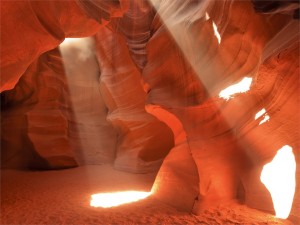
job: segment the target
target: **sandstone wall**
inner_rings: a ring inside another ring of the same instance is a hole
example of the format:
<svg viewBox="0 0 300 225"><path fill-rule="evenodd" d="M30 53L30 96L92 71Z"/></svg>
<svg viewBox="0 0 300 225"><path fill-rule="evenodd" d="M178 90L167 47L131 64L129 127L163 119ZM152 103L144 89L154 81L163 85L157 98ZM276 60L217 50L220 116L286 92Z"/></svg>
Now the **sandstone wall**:
<svg viewBox="0 0 300 225"><path fill-rule="evenodd" d="M49 145L39 143L50 121L59 121L60 127L55 129L56 123L51 124L50 133L57 141L69 166L74 166L66 137L67 121L57 106L57 100L63 96L65 82L56 77L38 77L36 72L58 60L49 53L51 60L44 62L44 58L36 59L43 53L56 47L68 36L89 36L95 34L97 58L99 65L99 90L108 109L108 119L113 125L118 135L115 168L136 172L145 172L157 169L165 156L154 186L154 196L168 203L197 214L209 207L237 199L249 206L262 210L273 211L270 195L259 179L263 166L272 160L279 149L288 144L293 150L297 163L296 181L299 185L299 53L299 3L295 1L239 1L235 0L217 1L206 0L198 1L151 0L147 3L134 0L114 1L78 1L59 2L49 1L45 3L28 1L1 4L1 26L2 37L1 42L1 91L13 89L2 93L3 117L2 145L11 146L11 155L5 155L5 162L22 151L21 161L29 155L43 165L51 165L50 160L56 153L56 149L48 152ZM75 105L85 105L82 109L87 116L89 107L94 107L89 100L96 95L97 75L81 80L80 75L72 85L78 96L74 97ZM253 80L248 90L225 99L219 95L222 90L241 81L245 77ZM296 222L299 218L299 188L297 188L290 218ZM47 94L53 79L63 84ZM91 127L91 121L97 121L100 117L93 115L85 125ZM103 103L98 102L101 116L105 115ZM43 114L41 109L51 110L51 116ZM262 109L266 111L256 119L256 114ZM27 146L26 152L22 152L23 145ZM175 185L180 188L170 191ZM43 105L45 101L54 105ZM108 26L100 28L99 23Z"/></svg>
<svg viewBox="0 0 300 225"><path fill-rule="evenodd" d="M1 166L11 168L24 168L49 169L67 168L77 166L71 146L68 137L68 122L64 114L68 105L68 101L65 97L65 94L68 90L61 57L58 48L44 54L31 65L13 90L6 91L1 94Z"/></svg>

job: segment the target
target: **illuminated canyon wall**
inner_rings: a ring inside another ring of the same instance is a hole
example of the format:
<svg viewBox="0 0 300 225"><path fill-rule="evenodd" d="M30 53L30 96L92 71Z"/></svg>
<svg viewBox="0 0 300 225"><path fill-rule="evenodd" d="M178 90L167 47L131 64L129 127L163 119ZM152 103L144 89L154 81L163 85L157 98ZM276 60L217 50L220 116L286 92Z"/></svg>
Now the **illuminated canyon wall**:
<svg viewBox="0 0 300 225"><path fill-rule="evenodd" d="M290 220L297 221L300 208L299 177L300 84L299 79L299 6L297 1L282 2L258 1L187 1L159 0L85 1L78 0L60 3L51 1L45 3L24 1L14 4L7 2L1 5L1 15L11 19L1 20L2 45L1 54L1 104L2 108L1 141L2 164L9 167L67 168L78 165L114 162L115 168L135 172L145 172L159 169L152 192L156 198L181 209L198 213L209 207L237 199L251 207L266 211L274 211L271 195L261 180L262 171L265 165L273 160L279 151L292 153L291 157L282 158L283 162L293 166L292 160L296 159L296 173L291 169L288 173L297 186L291 210ZM67 37L84 37L91 36L89 46L71 51L66 42L60 46L61 53L54 49ZM85 51L90 51L88 55L78 60ZM245 85L236 90L237 84ZM277 186L284 186L279 179ZM13 29L17 23L21 29ZM285 177L283 166L280 173ZM285 196L283 189L278 192Z"/></svg>
<svg viewBox="0 0 300 225"><path fill-rule="evenodd" d="M64 70L58 48L43 54L29 67L20 79L14 89L1 92L1 166L7 168L24 168L47 169L65 168L77 166L68 136L68 122L66 116L69 105L65 96L68 90L64 73Z"/></svg>

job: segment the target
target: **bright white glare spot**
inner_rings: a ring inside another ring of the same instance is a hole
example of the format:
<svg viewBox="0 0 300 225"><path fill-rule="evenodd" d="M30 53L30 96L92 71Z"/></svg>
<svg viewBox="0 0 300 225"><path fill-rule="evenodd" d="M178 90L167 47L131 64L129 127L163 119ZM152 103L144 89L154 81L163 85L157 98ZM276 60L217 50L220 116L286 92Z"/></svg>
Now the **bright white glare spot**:
<svg viewBox="0 0 300 225"><path fill-rule="evenodd" d="M63 58L71 58L71 57L75 60L85 61L94 56L94 41L91 37L88 37L84 38L65 38L65 39L60 45L60 49L62 52ZM67 54L65 53L69 53L69 55Z"/></svg>
<svg viewBox="0 0 300 225"><path fill-rule="evenodd" d="M124 204L138 201L142 199L146 198L151 195L151 192L131 191L126 191L122 192L104 193L98 194L94 194L90 197L92 198L90 204L90 206L97 207L108 208L121 205Z"/></svg>
<svg viewBox="0 0 300 225"><path fill-rule="evenodd" d="M216 24L213 22L214 35L215 35L217 39L219 44L221 43L221 37L218 31Z"/></svg>
<svg viewBox="0 0 300 225"><path fill-rule="evenodd" d="M223 98L227 100L231 98L233 94L239 93L243 93L248 91L250 88L252 82L252 78L246 77L239 82L224 89L219 93L219 97Z"/></svg>
<svg viewBox="0 0 300 225"><path fill-rule="evenodd" d="M289 145L285 145L279 150L271 162L266 164L263 168L260 179L262 183L266 186L271 195L274 207L276 213L276 217L284 219L288 217L291 210L292 205L295 191L295 180L296 164L294 155L292 149Z"/></svg>
<svg viewBox="0 0 300 225"><path fill-rule="evenodd" d="M65 40L60 44L69 44L73 43L78 42L78 40L82 39L80 38L65 38Z"/></svg>
<svg viewBox="0 0 300 225"><path fill-rule="evenodd" d="M208 13L206 11L205 15L205 19L208 20L210 19L210 17Z"/></svg>
<svg viewBox="0 0 300 225"><path fill-rule="evenodd" d="M268 114L266 114L263 119L263 120L260 121L259 124L260 125L268 121L269 121L270 118Z"/></svg>
<svg viewBox="0 0 300 225"><path fill-rule="evenodd" d="M266 111L264 107L263 109L262 109L258 112L257 112L255 116L255 120L256 120L264 114L266 113Z"/></svg>
<svg viewBox="0 0 300 225"><path fill-rule="evenodd" d="M256 112L255 119L256 120L262 116L264 115L263 119L259 122L259 126L260 125L264 123L270 119L270 117L266 112L265 108L261 109L257 114Z"/></svg>

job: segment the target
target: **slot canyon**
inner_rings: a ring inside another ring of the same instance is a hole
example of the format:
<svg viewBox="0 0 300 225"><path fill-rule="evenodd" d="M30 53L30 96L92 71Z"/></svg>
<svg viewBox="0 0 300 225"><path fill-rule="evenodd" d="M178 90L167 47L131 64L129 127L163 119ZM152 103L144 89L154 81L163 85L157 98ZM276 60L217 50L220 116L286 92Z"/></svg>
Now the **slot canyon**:
<svg viewBox="0 0 300 225"><path fill-rule="evenodd" d="M299 0L67 0L1 0L1 12L1 208L0 223L4 225L138 224L151 225L161 224L256 225L270 224L283 225L300 224L300 113Z"/></svg>

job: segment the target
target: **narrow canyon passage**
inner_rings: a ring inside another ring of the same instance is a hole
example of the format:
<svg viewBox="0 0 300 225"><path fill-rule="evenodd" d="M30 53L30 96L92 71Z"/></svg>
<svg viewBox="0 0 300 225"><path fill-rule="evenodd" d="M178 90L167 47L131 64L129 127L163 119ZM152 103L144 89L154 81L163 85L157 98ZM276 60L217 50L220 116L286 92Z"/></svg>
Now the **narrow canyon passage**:
<svg viewBox="0 0 300 225"><path fill-rule="evenodd" d="M300 4L298 0L221 0L79 0L57 1L13 0L1 2L1 62L0 66L1 126L1 224L166 224L300 224L300 190L299 186L300 136L300 31L299 20Z"/></svg>

